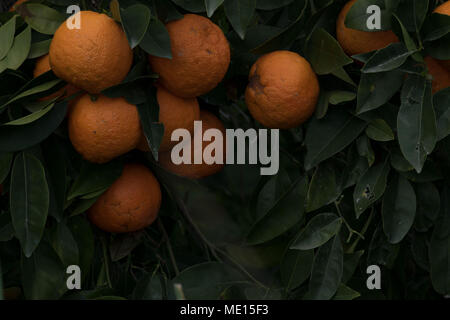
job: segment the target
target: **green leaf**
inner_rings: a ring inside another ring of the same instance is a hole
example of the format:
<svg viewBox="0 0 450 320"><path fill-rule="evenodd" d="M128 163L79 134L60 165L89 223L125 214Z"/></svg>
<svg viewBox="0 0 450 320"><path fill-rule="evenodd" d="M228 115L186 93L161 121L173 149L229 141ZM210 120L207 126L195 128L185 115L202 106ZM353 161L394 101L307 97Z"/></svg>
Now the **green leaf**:
<svg viewBox="0 0 450 320"><path fill-rule="evenodd" d="M266 242L284 233L295 225L302 219L304 212L304 203L306 196L308 184L307 178L299 178L292 186L277 202L264 217L257 221L255 225L251 229L247 237L247 243L252 245Z"/></svg>
<svg viewBox="0 0 450 320"><path fill-rule="evenodd" d="M390 267L393 265L396 259L399 252L400 244L391 244L387 239L383 231L381 226L376 228L369 245L368 252L367 263L368 265L375 264Z"/></svg>
<svg viewBox="0 0 450 320"><path fill-rule="evenodd" d="M305 52L307 59L311 64L315 72L320 75L328 74L346 65L350 64L354 61L346 55L336 39L331 36L326 30L321 28L315 30L307 43Z"/></svg>
<svg viewBox="0 0 450 320"><path fill-rule="evenodd" d="M139 46L149 54L159 57L163 58L172 59L171 45L170 38L169 34L167 29L163 23L157 19L152 19L146 32Z"/></svg>
<svg viewBox="0 0 450 320"><path fill-rule="evenodd" d="M356 112L359 114L379 108L385 104L395 95L402 85L404 74L398 70L392 70L394 71L370 74L363 73L361 76L361 80L359 84L357 96L357 107Z"/></svg>
<svg viewBox="0 0 450 320"><path fill-rule="evenodd" d="M398 138L401 150L406 159L412 164L417 172L421 172L427 157L433 150L435 146L437 138L437 133L435 113L433 108L431 92L431 84L427 82L424 77L414 75L410 75L406 81L402 91L402 102L398 116L397 122L398 132Z"/></svg>
<svg viewBox="0 0 450 320"><path fill-rule="evenodd" d="M353 300L361 296L362 295L358 292L350 288L343 284L340 284L335 295L334 294L333 300Z"/></svg>
<svg viewBox="0 0 450 320"><path fill-rule="evenodd" d="M10 201L10 205L12 221L16 235L20 242L24 253L26 257L30 257L39 244L42 236L47 218L49 206L49 191L44 169L40 161L32 155L27 153L20 153L16 158L13 165L11 176Z"/></svg>
<svg viewBox="0 0 450 320"><path fill-rule="evenodd" d="M385 191L387 182L387 177L390 170L389 162L385 161L370 168L364 173L358 182L355 188L353 196L354 200L354 206L357 219L365 210L379 199L381 198Z"/></svg>
<svg viewBox="0 0 450 320"><path fill-rule="evenodd" d="M225 0L204 0L205 6L207 13L207 15L209 18L213 16L214 12L221 6L224 1Z"/></svg>
<svg viewBox="0 0 450 320"><path fill-rule="evenodd" d="M335 168L330 164L325 164L318 166L315 171L310 183L307 195L306 204L306 212L314 211L320 208L333 202L338 196L340 192L339 187L336 176Z"/></svg>
<svg viewBox="0 0 450 320"><path fill-rule="evenodd" d="M0 46L0 60L4 59L10 50L14 40L16 21L16 16L13 16L11 19L0 27L0 41L2 44L2 46Z"/></svg>
<svg viewBox="0 0 450 320"><path fill-rule="evenodd" d="M60 79L56 79L51 81L43 83L29 89L18 94L11 99L7 101L7 102L0 106L0 110L4 108L12 103L17 101L23 98L36 94L44 92L51 89L55 87L62 82Z"/></svg>
<svg viewBox="0 0 450 320"><path fill-rule="evenodd" d="M53 39L48 39L41 41L32 43L30 49L27 59L34 59L42 56L48 53L49 51L50 44L52 40Z"/></svg>
<svg viewBox="0 0 450 320"><path fill-rule="evenodd" d="M375 160L375 154L370 143L369 139L366 136L362 136L357 139L357 144L356 142L358 153L361 157L365 157L367 160L370 168L373 164Z"/></svg>
<svg viewBox="0 0 450 320"><path fill-rule="evenodd" d="M288 47L298 36L303 30L304 24L302 19L306 11L307 7L308 1L303 1L303 6L298 14L296 19L292 24L278 32L277 34L273 35L267 39L261 44L251 50L254 54L262 54ZM301 5L301 3L298 4Z"/></svg>
<svg viewBox="0 0 450 320"><path fill-rule="evenodd" d="M206 11L205 4L204 0L172 0L175 4L186 10L190 12L197 13L205 12Z"/></svg>
<svg viewBox="0 0 450 320"><path fill-rule="evenodd" d="M450 87L440 91L436 93L433 97L433 104L436 112L437 126L437 137L438 141L443 139L450 135L450 108L448 107L450 104Z"/></svg>
<svg viewBox="0 0 450 320"><path fill-rule="evenodd" d="M426 18L423 28L424 37L423 38L424 41L432 41L437 40L447 35L450 31L450 16L436 13L433 13L432 15Z"/></svg>
<svg viewBox="0 0 450 320"><path fill-rule="evenodd" d="M36 3L25 3L26 8L27 16L24 17L25 21L35 30L41 33L50 35L54 34L58 27L66 20L65 16L58 11L42 4Z"/></svg>
<svg viewBox="0 0 450 320"><path fill-rule="evenodd" d="M70 189L68 196L68 201L78 197L107 189L119 178L122 173L123 167L123 162L119 159L118 160L114 160L105 164L95 164L87 161L83 161L80 173Z"/></svg>
<svg viewBox="0 0 450 320"><path fill-rule="evenodd" d="M414 33L414 32L419 33L426 17L429 7L429 0L413 0L411 1L401 1L396 11L396 12L400 19L402 23L408 31Z"/></svg>
<svg viewBox="0 0 450 320"><path fill-rule="evenodd" d="M227 17L234 29L241 39L244 39L246 34L247 28L250 22L253 17L256 7L256 0L227 0L224 5L225 13Z"/></svg>
<svg viewBox="0 0 450 320"><path fill-rule="evenodd" d="M0 155L0 184L3 183L7 176L8 176L10 171L13 158L13 153L3 153L1 154Z"/></svg>
<svg viewBox="0 0 450 320"><path fill-rule="evenodd" d="M367 24L368 19L371 15L367 13L367 8L372 5L378 5L381 9L381 30L391 30L391 13L386 7L384 0L357 0L347 14L345 22L346 27L362 31L371 32L381 31L379 30L372 30L368 29Z"/></svg>
<svg viewBox="0 0 450 320"><path fill-rule="evenodd" d="M359 264L360 260L364 253L364 250L360 250L352 253L346 253L344 256L344 263L342 280L341 280L344 284L348 282L352 277L356 270Z"/></svg>
<svg viewBox="0 0 450 320"><path fill-rule="evenodd" d="M59 223L55 225L50 234L51 244L54 250L57 254L65 267L72 265L79 265L79 249L77 244L71 231L65 223ZM82 248L83 250L86 248Z"/></svg>
<svg viewBox="0 0 450 320"><path fill-rule="evenodd" d="M297 288L309 278L314 258L314 250L308 250L304 251L300 250L288 250L283 258L280 268L281 277L282 283L286 286L286 290L291 290Z"/></svg>
<svg viewBox="0 0 450 320"><path fill-rule="evenodd" d="M70 230L73 237L76 242L79 249L79 265L82 272L82 279L88 278L90 268L92 267L94 254L94 248L95 244L94 239L94 235L92 229L92 225L83 217L78 216L76 217L72 217L67 221L67 226Z"/></svg>
<svg viewBox="0 0 450 320"><path fill-rule="evenodd" d="M281 0L277 1L269 0L257 0L256 8L260 10L272 10L282 8L287 6L291 4L294 0Z"/></svg>
<svg viewBox="0 0 450 320"><path fill-rule="evenodd" d="M413 188L406 178L398 176L391 181L387 187L386 192L383 198L382 210L383 228L389 242L395 244L400 242L406 235L413 225L416 213L416 196Z"/></svg>
<svg viewBox="0 0 450 320"><path fill-rule="evenodd" d="M365 131L367 136L374 141L385 142L394 140L394 134L392 130L386 122L382 119L373 119L369 124Z"/></svg>
<svg viewBox="0 0 450 320"><path fill-rule="evenodd" d="M444 295L448 295L450 292L450 234L449 230L450 212L448 209L450 208L450 193L447 186L443 193L444 202L439 219L435 225L429 246L429 255L431 271L430 269L432 283L435 290Z"/></svg>
<svg viewBox="0 0 450 320"><path fill-rule="evenodd" d="M137 105L137 107L139 114L143 131L146 138L152 154L155 160L158 161L158 153L159 149L164 133L164 125L158 122L159 120L159 106L158 102L156 98L156 88L152 87L148 93L147 91L147 98L146 102Z"/></svg>
<svg viewBox="0 0 450 320"><path fill-rule="evenodd" d="M309 294L311 299L318 300L329 300L335 295L340 285L343 272L343 249L339 236L335 236L335 237L319 248L316 254L312 268L312 272L309 284Z"/></svg>
<svg viewBox="0 0 450 320"><path fill-rule="evenodd" d="M313 217L306 226L299 234L294 241L290 248L291 249L304 250L308 250L316 248L321 246L327 242L333 237L337 234L340 229L343 220L333 213L323 213Z"/></svg>
<svg viewBox="0 0 450 320"><path fill-rule="evenodd" d="M131 48L133 49L140 44L144 37L149 27L150 22L151 18L151 12L148 6L141 4L137 4L129 6L120 13L122 25L126 34L129 43Z"/></svg>
<svg viewBox="0 0 450 320"><path fill-rule="evenodd" d="M56 104L54 108L39 119L26 125L16 126L0 126L0 152L9 152L23 150L39 143L48 137L59 126L66 116L67 102L61 102Z"/></svg>
<svg viewBox="0 0 450 320"><path fill-rule="evenodd" d="M330 110L325 118L321 119L322 120L313 119L310 124L307 131L305 141L307 151L305 159L305 167L307 171L321 162L333 156L337 153L341 151L356 139L366 126L365 122L341 110Z"/></svg>
<svg viewBox="0 0 450 320"><path fill-rule="evenodd" d="M374 73L385 72L390 71L399 67L405 63L408 57L415 53L408 50L403 43L393 43L385 48L378 50L369 60L362 69L362 73Z"/></svg>
<svg viewBox="0 0 450 320"><path fill-rule="evenodd" d="M30 49L31 43L31 29L27 26L20 34L15 37L13 44L7 55L4 59L0 61L0 71L7 69L17 70L27 58Z"/></svg>
<svg viewBox="0 0 450 320"><path fill-rule="evenodd" d="M32 300L57 299L61 297L67 289L65 279L66 275L64 267L56 254L50 246L46 242L42 242L32 256L28 258L22 256L21 265L21 270L23 289L26 299Z"/></svg>
<svg viewBox="0 0 450 320"><path fill-rule="evenodd" d="M8 122L2 125L23 125L28 124L35 121L39 119L46 114L53 108L54 104L55 103L53 103L48 106L44 108L39 111L33 113L21 118Z"/></svg>

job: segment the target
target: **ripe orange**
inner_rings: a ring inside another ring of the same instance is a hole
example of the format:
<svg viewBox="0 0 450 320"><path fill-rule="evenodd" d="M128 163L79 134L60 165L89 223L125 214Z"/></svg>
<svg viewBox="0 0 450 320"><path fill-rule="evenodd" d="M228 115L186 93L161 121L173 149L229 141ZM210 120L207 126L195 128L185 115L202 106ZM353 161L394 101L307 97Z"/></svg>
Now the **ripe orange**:
<svg viewBox="0 0 450 320"><path fill-rule="evenodd" d="M193 179L197 179L212 175L222 170L225 165L215 163L210 165L206 164L204 159L202 164L194 164L194 152L195 154L193 135L191 135L191 164L183 164L177 165L172 162L171 157L171 151L164 152L159 155L159 162L162 167L168 171L177 175ZM224 159L226 159L225 148L225 128L221 120L211 113L207 111L201 110L200 113L200 119L202 122L202 127L203 133L207 130L213 128L219 129L223 133L224 141L224 149L223 153ZM214 141L208 142L203 142L202 154L206 147Z"/></svg>
<svg viewBox="0 0 450 320"><path fill-rule="evenodd" d="M36 62L35 67L33 71L33 77L35 78L50 70L51 70L50 64L49 61L49 56L47 53L46 55L39 57ZM70 84L67 84L67 85L56 92L46 97L39 99L42 100L48 100L53 99L59 96L63 95L62 99L63 98L65 98L74 94L81 90L79 90L79 89Z"/></svg>
<svg viewBox="0 0 450 320"><path fill-rule="evenodd" d="M50 46L50 64L56 76L90 93L99 93L104 89L120 83L126 76L132 64L133 57L133 53L129 45L125 34L119 25L112 19L106 15L90 11L81 11L75 15L79 15L81 24L79 29L69 29L65 22L57 29Z"/></svg>
<svg viewBox="0 0 450 320"><path fill-rule="evenodd" d="M338 17L336 28L337 37L338 41L346 53L350 56L369 52L383 48L394 42L399 42L398 37L391 31L366 32L345 27L345 20L348 12L356 1L357 0L351 0L343 7Z"/></svg>
<svg viewBox="0 0 450 320"><path fill-rule="evenodd" d="M161 152L170 150L177 142L171 142L171 135L173 131L179 128L183 128L188 130L193 133L195 120L199 120L200 115L200 111L197 99L195 98L180 98L172 94L164 88L159 86L157 89L157 99L159 106L159 122L163 123L164 127L164 134L162 142L159 149ZM138 148L142 151L150 151L145 135L142 135Z"/></svg>
<svg viewBox="0 0 450 320"><path fill-rule="evenodd" d="M428 55L425 59L429 74L433 77L432 85L432 89L433 93L435 93L443 89L450 87L450 72L445 68L435 59L429 56Z"/></svg>
<svg viewBox="0 0 450 320"><path fill-rule="evenodd" d="M320 91L318 80L308 61L296 53L288 51L275 51L259 58L252 67L250 71L249 80L245 95L245 100L250 112L255 119L267 127L272 128L280 128L284 129L296 127L306 121L313 113L315 109Z"/></svg>
<svg viewBox="0 0 450 320"><path fill-rule="evenodd" d="M450 15L450 1L447 1L439 6L433 11L436 13L437 13L445 15ZM439 60L439 63L443 65L449 72L450 70L450 60Z"/></svg>
<svg viewBox="0 0 450 320"><path fill-rule="evenodd" d="M221 29L207 18L193 14L186 14L182 19L170 22L166 26L170 35L172 55L172 59L162 58L149 55L149 61L152 68L160 76L159 83L176 95L185 98L193 98L204 94L215 88L224 77L227 71L230 61L230 50L228 42Z"/></svg>
<svg viewBox="0 0 450 320"><path fill-rule="evenodd" d="M151 171L145 166L138 164L126 164L121 176L117 179L105 193L100 196L92 207L88 211L88 217L92 223L104 231L118 233L137 231L150 225L157 217L161 204L161 191L159 183Z"/></svg>
<svg viewBox="0 0 450 320"><path fill-rule="evenodd" d="M139 115L136 106L129 104L124 98L116 98L112 99L105 96L101 95L94 102L91 98L89 94L84 94L74 102L68 121L69 136L73 146L86 160L96 163L105 163L135 148L139 142L141 131Z"/></svg>

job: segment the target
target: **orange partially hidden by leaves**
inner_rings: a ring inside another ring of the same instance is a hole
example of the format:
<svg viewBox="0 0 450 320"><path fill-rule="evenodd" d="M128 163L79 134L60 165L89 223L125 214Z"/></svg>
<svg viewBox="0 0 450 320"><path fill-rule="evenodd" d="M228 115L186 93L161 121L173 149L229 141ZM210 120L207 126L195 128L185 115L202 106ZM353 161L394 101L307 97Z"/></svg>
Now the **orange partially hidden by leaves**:
<svg viewBox="0 0 450 320"><path fill-rule="evenodd" d="M33 77L35 78L45 73L46 72L51 70L50 64L49 61L49 55L47 54L37 59L34 70L33 71ZM70 84L67 84L67 85L56 92L46 97L39 99L42 100L48 100L56 98L60 96L62 96L62 98L65 98L74 94L80 91L81 90L77 88Z"/></svg>
<svg viewBox="0 0 450 320"><path fill-rule="evenodd" d="M138 164L126 164L121 175L111 186L105 193L100 196L92 207L88 211L88 217L92 223L101 229L107 232L120 233L137 231L146 227L153 223L157 217L161 204L161 191L159 183L151 171L145 166Z"/></svg>
<svg viewBox="0 0 450 320"><path fill-rule="evenodd" d="M429 74L433 77L432 84L432 89L433 93L435 93L446 88L450 87L450 72L444 67L435 59L429 56L428 55L425 59Z"/></svg>
<svg viewBox="0 0 450 320"><path fill-rule="evenodd" d="M307 60L296 53L288 51L275 51L259 58L251 68L249 78L249 84L246 89L245 100L250 112L255 119L267 127L272 128L280 128L284 129L296 127L306 121L314 112L320 91L317 77Z"/></svg>
<svg viewBox="0 0 450 320"><path fill-rule="evenodd" d="M17 1L13 4L9 10L9 12L11 12L15 11L16 7L23 3L27 1L28 0L19 0Z"/></svg>
<svg viewBox="0 0 450 320"><path fill-rule="evenodd" d="M149 62L154 72L158 73L160 77L159 82L161 84L175 95L186 98L193 98L204 94L215 88L224 77L227 71L230 61L230 50L228 42L221 29L210 20L202 16L193 14L186 14L182 19L170 22L166 26L170 36L172 59L157 57L149 55Z"/></svg>
<svg viewBox="0 0 450 320"><path fill-rule="evenodd" d="M101 95L94 101L89 94L84 94L74 102L69 118L68 125L70 139L75 149L87 160L94 163L105 163L135 148L139 141L141 133L140 120L136 106L129 104L124 98L111 98Z"/></svg>
<svg viewBox="0 0 450 320"><path fill-rule="evenodd" d="M447 1L439 6L433 11L436 13L438 13L444 15L449 15L450 17L450 1ZM441 63L450 73L450 60L439 60L440 65Z"/></svg>
<svg viewBox="0 0 450 320"><path fill-rule="evenodd" d="M159 120L164 126L164 135L159 149L161 152L170 150L177 142L171 141L171 136L173 131L180 128L189 130L192 134L194 129L194 121L200 119L200 111L197 99L195 98L181 98L174 95L162 87L157 87L157 99L159 106ZM138 148L142 151L150 151L145 135L142 135Z"/></svg>
<svg viewBox="0 0 450 320"><path fill-rule="evenodd" d="M62 23L56 32L50 46L50 64L56 76L90 93L98 93L107 88L118 84L125 78L131 67L133 58L133 54L125 34L120 26L112 19L106 15L90 11L81 11L75 15L78 15L81 23L80 28L69 29L66 23Z"/></svg>
<svg viewBox="0 0 450 320"><path fill-rule="evenodd" d="M368 32L352 29L345 26L345 21L347 14L356 1L357 0L351 0L344 6L339 15L337 20L336 29L337 37L338 41L346 53L351 56L353 55L365 53L380 49L385 47L392 43L399 41L397 36L391 31L384 31Z"/></svg>
<svg viewBox="0 0 450 320"><path fill-rule="evenodd" d="M177 175L193 179L197 179L212 175L217 173L223 169L224 165L216 163L210 164L206 164L212 159L207 157L206 159L203 153L205 150L214 140L210 142L203 142L201 152L204 156L201 164L194 164L194 155L196 151L194 145L194 135L191 135L190 147L191 151L191 164L181 164L177 165L172 162L171 156L171 152L164 152L159 154L159 162L162 167L168 171ZM203 135L207 129L217 129L221 131L223 135L223 148L222 154L224 160L226 159L225 148L226 141L225 140L225 128L221 120L211 113L203 110L200 113L200 119L202 122ZM213 151L212 156L214 157L217 155ZM184 155L181 151L180 156Z"/></svg>

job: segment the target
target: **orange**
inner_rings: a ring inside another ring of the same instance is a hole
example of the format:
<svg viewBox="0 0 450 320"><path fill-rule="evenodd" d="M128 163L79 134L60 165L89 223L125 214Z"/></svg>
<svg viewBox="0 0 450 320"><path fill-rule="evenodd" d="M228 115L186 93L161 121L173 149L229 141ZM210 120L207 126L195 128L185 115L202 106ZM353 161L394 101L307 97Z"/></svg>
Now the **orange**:
<svg viewBox="0 0 450 320"><path fill-rule="evenodd" d="M357 0L351 0L344 6L339 15L336 26L337 39L344 50L350 56L369 52L383 48L394 42L398 42L399 41L396 35L391 31L366 32L345 27L345 20L348 12L356 1Z"/></svg>
<svg viewBox="0 0 450 320"><path fill-rule="evenodd" d="M433 11L436 13L437 13L445 15L450 15L450 1L447 1L439 6ZM439 60L439 64L440 62L449 72L450 70L450 60Z"/></svg>
<svg viewBox="0 0 450 320"><path fill-rule="evenodd" d="M69 136L73 146L86 160L96 163L105 163L135 148L139 141L141 133L140 120L136 106L129 104L124 98L111 98L101 95L93 102L89 94L84 94L74 102L68 121Z"/></svg>
<svg viewBox="0 0 450 320"><path fill-rule="evenodd" d="M220 28L208 19L202 16L193 14L186 14L182 19L170 22L166 26L170 36L171 43L172 59L162 58L149 55L149 61L153 71L159 74L159 83L174 94L181 97L188 98L193 98L204 94L215 88L223 79L227 71L230 61L230 50L228 42L225 36Z"/></svg>
<svg viewBox="0 0 450 320"><path fill-rule="evenodd" d="M49 56L47 53L46 55L39 57L36 62L35 67L33 71L33 77L35 78L45 73L46 72L51 70L50 64L49 61ZM76 93L80 90L72 85L68 84L67 85L56 92L46 97L39 99L42 100L48 100L56 98L62 95L62 99L70 96Z"/></svg>
<svg viewBox="0 0 450 320"><path fill-rule="evenodd" d="M81 11L76 14L80 19L80 29L69 29L66 23L62 23L56 32L50 46L50 64L56 76L90 93L98 93L107 88L118 84L125 78L131 67L133 58L133 53L129 45L125 34L117 23L106 15L90 11Z"/></svg>
<svg viewBox="0 0 450 320"><path fill-rule="evenodd" d="M151 171L145 166L138 164L126 164L120 177L109 187L107 191L100 196L92 207L88 211L88 217L91 222L99 228L107 232L119 233L136 231L144 228L150 225L157 217L161 204L161 189L159 183Z"/></svg>
<svg viewBox="0 0 450 320"><path fill-rule="evenodd" d="M177 165L172 162L171 157L171 152L159 153L159 162L162 167L168 171L177 175L193 179L197 179L212 175L217 173L223 169L224 165L215 163L210 165L206 164L204 159L202 164L194 164L194 152L195 154L193 135L191 135L191 164L183 164ZM221 120L211 113L207 111L201 110L200 113L200 119L202 122L202 127L203 133L207 130L213 128L219 129L223 134L223 139L224 149L223 154L224 160L226 159L225 148L225 128ZM202 153L207 146L213 142L202 142Z"/></svg>
<svg viewBox="0 0 450 320"><path fill-rule="evenodd" d="M159 151L168 151L178 142L171 142L171 135L173 131L179 128L183 128L188 130L193 133L195 120L199 120L200 115L200 111L197 99L195 98L180 98L172 94L162 87L157 87L157 99L159 106L159 122L163 123L164 127L164 134ZM143 151L150 151L145 135L142 135L138 148Z"/></svg>
<svg viewBox="0 0 450 320"><path fill-rule="evenodd" d="M272 128L280 128L284 129L296 127L306 121L313 113L315 109L320 91L318 80L308 61L296 53L288 51L275 51L259 58L252 67L250 71L249 80L245 95L245 100L250 112L255 119L267 127Z"/></svg>
<svg viewBox="0 0 450 320"><path fill-rule="evenodd" d="M432 89L433 93L435 93L443 89L450 87L450 72L445 68L435 59L429 56L424 58L428 69L428 73L433 77L432 85Z"/></svg>
<svg viewBox="0 0 450 320"><path fill-rule="evenodd" d="M9 12L11 12L15 11L16 7L17 7L21 4L27 1L28 0L19 0L17 1L13 4L9 10Z"/></svg>

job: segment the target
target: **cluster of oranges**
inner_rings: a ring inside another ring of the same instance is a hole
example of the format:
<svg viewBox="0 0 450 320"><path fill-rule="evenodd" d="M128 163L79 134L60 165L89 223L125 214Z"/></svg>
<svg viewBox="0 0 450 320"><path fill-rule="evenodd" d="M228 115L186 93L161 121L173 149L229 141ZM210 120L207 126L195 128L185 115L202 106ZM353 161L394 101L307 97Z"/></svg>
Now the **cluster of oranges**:
<svg viewBox="0 0 450 320"><path fill-rule="evenodd" d="M339 15L336 28L337 38L342 47L347 54L352 55L366 53L383 48L394 42L398 42L399 40L395 34L391 31L365 32L345 27L345 20L348 12L357 0L351 0L344 6ZM437 60L428 55L425 59L425 63L428 69L428 73L433 77L432 87L433 93L435 93L450 86L450 61ZM435 9L434 12L445 15L450 15L450 1L447 1Z"/></svg>
<svg viewBox="0 0 450 320"><path fill-rule="evenodd" d="M97 163L105 163L136 148L143 151L149 151L149 145L141 127L137 108L122 98L109 98L101 94L102 90L118 84L125 79L133 64L133 52L121 27L107 15L89 11L78 12L81 23L81 29L69 29L65 22L58 28L51 43L49 54L38 59L34 72L35 77L51 69L55 75L67 82L66 86L51 97L68 96L81 91L81 95L70 101L68 116L69 137L73 146L86 160ZM159 164L167 170L176 174L195 179L214 174L222 168L222 164L190 164L174 165L171 160L171 151L174 146L170 136L175 129L184 128L193 133L195 120L202 120L203 129L216 128L224 132L224 125L215 115L205 110L200 110L197 97L214 89L224 78L230 62L230 47L221 29L210 20L200 15L186 14L182 19L170 22L166 25L171 41L172 59L148 55L150 68L159 75L156 86L159 109L159 122L163 123L165 129L160 148ZM317 77L307 60L292 51L280 50L264 55L257 60L250 70L249 81L245 94L246 103L252 116L266 127L286 129L296 127L306 121L314 113L319 95L320 89ZM149 169L139 164L127 164L124 169L122 176L101 196L89 211L90 220L102 229L111 232L127 232L140 229L152 223L156 218L161 202L161 190L158 182ZM393 31L365 32L347 28L344 23L347 13L357 0L351 0L344 6L338 18L336 27L337 39L346 53L352 55L364 53L379 49L399 40ZM433 78L433 92L450 86L450 63L427 57L425 61ZM450 14L450 1L436 9L437 13Z"/></svg>
<svg viewBox="0 0 450 320"><path fill-rule="evenodd" d="M58 77L66 81L67 85L59 91L44 99L59 97L68 97L78 92L78 96L69 102L68 121L69 138L75 150L92 163L106 163L136 148L148 152L149 146L141 126L137 107L122 98L110 98L100 93L105 89L118 84L124 80L133 65L133 52L122 28L110 16L90 11L81 11L74 18L80 20L80 28L70 29L65 22L55 32L48 54L39 58L35 64L34 78L50 70ZM173 173L190 178L201 178L218 172L224 165L218 164L197 164L176 166L172 163L170 155L172 147L171 134L175 129L184 128L193 133L195 120L202 120L204 129L215 128L225 132L224 125L214 114L199 108L197 97L214 89L225 76L230 62L230 49L225 36L219 27L205 17L187 13L182 19L170 22L166 25L170 36L173 59L161 58L149 55L148 59L151 69L160 76L156 84L157 99L159 106L159 120L165 128L160 149L160 165ZM161 203L161 188L153 173L146 167L140 164L130 163L125 166L122 174L87 212L91 222L107 232L129 232L141 229L149 225L156 219Z"/></svg>

